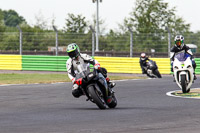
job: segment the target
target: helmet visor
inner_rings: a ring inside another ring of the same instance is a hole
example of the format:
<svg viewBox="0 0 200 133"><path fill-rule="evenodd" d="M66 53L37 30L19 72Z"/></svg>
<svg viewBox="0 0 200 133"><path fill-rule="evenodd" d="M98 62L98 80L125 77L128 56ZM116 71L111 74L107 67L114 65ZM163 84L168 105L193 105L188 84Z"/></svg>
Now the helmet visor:
<svg viewBox="0 0 200 133"><path fill-rule="evenodd" d="M69 52L68 53L68 54L70 58L76 58L79 54L78 50L76 48L76 50Z"/></svg>
<svg viewBox="0 0 200 133"><path fill-rule="evenodd" d="M175 43L177 46L181 46L182 42L180 40L176 40L178 41L175 41Z"/></svg>

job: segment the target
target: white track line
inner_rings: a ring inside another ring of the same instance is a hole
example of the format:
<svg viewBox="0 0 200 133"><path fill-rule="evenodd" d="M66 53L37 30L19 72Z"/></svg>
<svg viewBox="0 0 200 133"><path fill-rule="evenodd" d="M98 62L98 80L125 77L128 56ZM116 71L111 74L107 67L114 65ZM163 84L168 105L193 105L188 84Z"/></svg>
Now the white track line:
<svg viewBox="0 0 200 133"><path fill-rule="evenodd" d="M154 78L148 78L146 79L129 79L117 80L111 80L114 81L123 81L136 80L145 80L149 79L147 80L152 79Z"/></svg>
<svg viewBox="0 0 200 133"><path fill-rule="evenodd" d="M27 85L34 85L47 84L55 84L68 83L66 82L60 82L56 83L40 83L26 84L10 84L0 85L0 87L3 86L14 86Z"/></svg>
<svg viewBox="0 0 200 133"><path fill-rule="evenodd" d="M0 87L3 86L9 86L22 85L31 85L44 84L57 84L68 83L70 82L59 82L55 83L40 83L26 84L8 84L0 85ZM126 79L122 80L111 80L114 81L118 81L116 82L120 81L119 82L133 80L144 80L142 79ZM151 79L153 78L149 78L147 79Z"/></svg>
<svg viewBox="0 0 200 133"><path fill-rule="evenodd" d="M19 85L23 85L21 84L6 84L4 85L0 85L1 86L10 86Z"/></svg>
<svg viewBox="0 0 200 133"><path fill-rule="evenodd" d="M3 86L9 86L22 85L32 85L45 84L49 84L47 83L35 83L33 84L8 84L0 85L0 87ZM111 80L114 81L118 81L116 82L120 81L119 82L123 81L136 80L142 80L140 79L124 79L122 80ZM70 82L59 82L55 83L48 83L51 84L57 84L68 83Z"/></svg>
<svg viewBox="0 0 200 133"><path fill-rule="evenodd" d="M171 94L177 91L181 91L179 90L174 90L176 91L171 91L166 93L167 96L169 96L181 98L194 99L200 99L200 97L190 97L176 96ZM200 89L198 88L190 88L193 89Z"/></svg>
<svg viewBox="0 0 200 133"><path fill-rule="evenodd" d="M123 81L136 80L141 80L139 79L125 79L121 80L111 80L114 81L118 81L116 82L120 81L118 82Z"/></svg>

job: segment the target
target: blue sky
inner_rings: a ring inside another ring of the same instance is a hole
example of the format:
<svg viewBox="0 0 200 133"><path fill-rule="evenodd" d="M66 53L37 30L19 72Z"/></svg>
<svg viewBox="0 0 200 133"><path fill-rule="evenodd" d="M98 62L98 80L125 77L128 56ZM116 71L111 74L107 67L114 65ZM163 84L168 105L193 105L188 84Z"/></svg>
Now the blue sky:
<svg viewBox="0 0 200 133"><path fill-rule="evenodd" d="M34 25L35 23L35 16L43 16L46 21L50 23L53 18L55 18L55 25L59 28L63 28L68 13L79 14L86 17L87 20L92 21L92 15L96 13L96 4L91 2L93 0L0 0L0 8L4 10L12 9L16 10L19 14L25 18L29 24ZM99 6L99 14L101 18L105 20L105 24L104 24L107 29L114 29L118 28L118 23L122 23L124 18L129 16L129 13L133 10L135 0L104 0ZM177 10L177 15L183 18L186 22L191 24L191 30L195 32L199 30L200 32L200 19L199 15L200 9L199 4L200 6L200 1L196 0L164 0L164 2L168 2L171 8L175 6Z"/></svg>

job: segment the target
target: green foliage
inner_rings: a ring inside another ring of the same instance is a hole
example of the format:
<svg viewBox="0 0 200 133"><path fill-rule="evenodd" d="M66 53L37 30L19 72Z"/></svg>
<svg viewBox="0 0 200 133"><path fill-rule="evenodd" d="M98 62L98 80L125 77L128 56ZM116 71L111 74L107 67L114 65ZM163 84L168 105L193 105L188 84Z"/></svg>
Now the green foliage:
<svg viewBox="0 0 200 133"><path fill-rule="evenodd" d="M66 27L64 27L64 31L68 33L84 33L87 27L87 24L85 20L85 17L82 17L82 15L79 15L75 16L74 14L70 14L69 12L68 17L66 20Z"/></svg>
<svg viewBox="0 0 200 133"><path fill-rule="evenodd" d="M175 34L188 32L189 30L190 25L185 23L183 19L176 16L175 13L175 8L169 9L168 7L168 3L164 3L163 0L136 0L135 7L131 13L129 18L125 18L124 20L124 24L120 26L123 31L123 32L127 32L127 27L129 27L134 31L135 35L135 42L138 47L136 48L144 48L144 52L145 51L149 52L149 48L154 48L154 49L159 47L160 50L156 51L159 52L163 52L167 50L167 37L168 37L166 33L166 27L168 27L171 31L171 32ZM161 40L159 41L154 41L156 40ZM158 44L161 43L162 45Z"/></svg>
<svg viewBox="0 0 200 133"><path fill-rule="evenodd" d="M3 11L4 21L4 22L6 26L15 27L23 22L25 22L25 19L21 16L19 16L17 12L13 10L9 10L7 11Z"/></svg>
<svg viewBox="0 0 200 133"><path fill-rule="evenodd" d="M4 32L5 31L4 18L3 20L4 16L3 18L3 12L0 8L0 32Z"/></svg>
<svg viewBox="0 0 200 133"><path fill-rule="evenodd" d="M131 14L130 18L124 19L126 28L128 26L138 33L155 33L166 32L166 27L168 27L174 32L178 33L183 32L187 32L189 29L190 24L185 24L182 18L176 16L175 13L175 7L171 9L168 8L168 3L163 2L163 0L136 0L136 5Z"/></svg>
<svg viewBox="0 0 200 133"><path fill-rule="evenodd" d="M129 50L130 46L130 37L129 33L122 34L114 32L115 31L111 30L110 31L107 36L103 37L102 35L100 38L100 43L104 45L101 45L100 49L102 49L106 51L131 51ZM101 42L102 39L104 39L104 43Z"/></svg>
<svg viewBox="0 0 200 133"><path fill-rule="evenodd" d="M169 28L172 34L172 45L173 43L173 39L176 34L183 34L185 38L185 43L192 43L197 44L200 48L200 40L199 38L200 32L196 33L189 32L190 25L185 23L183 19L175 15L175 8L169 9L168 7L168 3L164 3L163 0L136 0L135 7L128 17L124 19L124 23L119 25L120 31L115 31L111 29L109 33L103 35L105 28L103 27L104 21L100 19L99 22L100 27L99 46L100 51L105 51L130 52L130 33L127 27L131 28L133 32L133 52L149 52L154 49L158 52L167 52L168 48L168 36L166 28L167 26ZM4 11L0 9L0 50L12 50L19 51L19 31L16 27L16 25L19 25L23 32L23 38L22 43L23 47L23 51L47 51L48 46L55 46L55 42L56 34L53 30L49 30L46 28L46 21L44 21L42 17L38 16L37 20L37 24L33 26L28 25L23 17L19 16L14 10ZM81 15L68 14L66 21L66 26L58 31L58 46L66 46L71 43L76 43L79 45L81 52L88 51L92 51L92 32L88 30L88 25L91 25L87 22L85 17ZM96 19L95 21L95 17L92 22L92 27L95 29Z"/></svg>
<svg viewBox="0 0 200 133"><path fill-rule="evenodd" d="M9 50L9 51L13 50L17 51L15 50L19 50L19 40L18 42L19 34L17 32L7 33L9 32L5 32L1 34L2 38L2 39L0 43L0 49L3 50Z"/></svg>

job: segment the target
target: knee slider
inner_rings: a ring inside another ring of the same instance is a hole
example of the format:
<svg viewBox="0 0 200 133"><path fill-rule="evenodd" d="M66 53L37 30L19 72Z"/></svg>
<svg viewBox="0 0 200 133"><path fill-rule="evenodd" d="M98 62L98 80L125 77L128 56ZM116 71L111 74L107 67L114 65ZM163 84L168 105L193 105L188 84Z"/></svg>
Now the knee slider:
<svg viewBox="0 0 200 133"><path fill-rule="evenodd" d="M74 89L73 91L72 89L72 94L75 98L79 98L81 95L79 90L78 89Z"/></svg>

